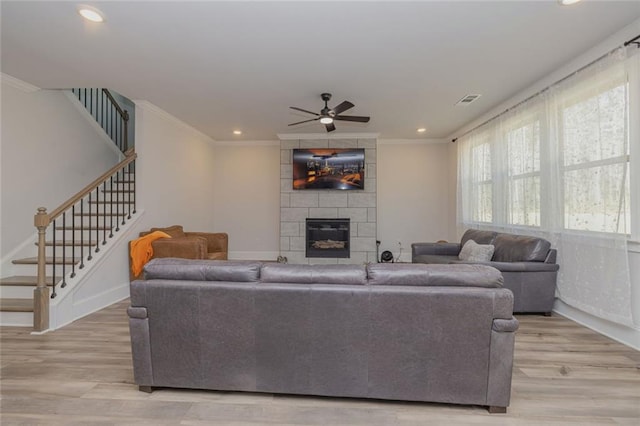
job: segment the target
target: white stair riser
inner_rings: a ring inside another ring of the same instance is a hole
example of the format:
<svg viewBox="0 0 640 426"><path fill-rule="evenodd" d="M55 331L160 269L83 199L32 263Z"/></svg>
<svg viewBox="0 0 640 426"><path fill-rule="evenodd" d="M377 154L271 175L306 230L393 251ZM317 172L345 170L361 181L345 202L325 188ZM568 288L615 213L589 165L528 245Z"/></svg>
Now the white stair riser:
<svg viewBox="0 0 640 426"><path fill-rule="evenodd" d="M0 298L19 298L17 299L26 298L24 299L32 298L35 287L31 286L0 286Z"/></svg>
<svg viewBox="0 0 640 426"><path fill-rule="evenodd" d="M33 264L13 264L14 275L29 276L33 276L37 275L37 265ZM45 270L47 276L52 276L53 272L53 265L46 265ZM56 268L56 276L62 276L62 265L57 264L55 270ZM65 270L65 274L70 274L72 271L71 265L66 265ZM85 251L85 268L92 262L86 260L87 254ZM81 264L76 264L75 269L76 272L80 271L79 266ZM79 254L76 255L79 257Z"/></svg>
<svg viewBox="0 0 640 426"><path fill-rule="evenodd" d="M33 312L0 312L0 325L5 326L12 326L33 327Z"/></svg>

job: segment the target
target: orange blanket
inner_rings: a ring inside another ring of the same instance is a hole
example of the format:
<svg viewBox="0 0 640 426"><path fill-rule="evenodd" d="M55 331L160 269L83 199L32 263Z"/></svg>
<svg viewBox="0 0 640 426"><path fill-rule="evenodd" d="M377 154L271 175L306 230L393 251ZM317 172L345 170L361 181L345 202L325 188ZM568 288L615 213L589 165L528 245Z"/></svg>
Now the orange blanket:
<svg viewBox="0 0 640 426"><path fill-rule="evenodd" d="M171 236L161 231L155 231L132 241L131 242L130 247L131 265L134 276L137 277L142 271L145 264L150 260L153 255L153 249L151 243L157 239L162 238L171 238Z"/></svg>

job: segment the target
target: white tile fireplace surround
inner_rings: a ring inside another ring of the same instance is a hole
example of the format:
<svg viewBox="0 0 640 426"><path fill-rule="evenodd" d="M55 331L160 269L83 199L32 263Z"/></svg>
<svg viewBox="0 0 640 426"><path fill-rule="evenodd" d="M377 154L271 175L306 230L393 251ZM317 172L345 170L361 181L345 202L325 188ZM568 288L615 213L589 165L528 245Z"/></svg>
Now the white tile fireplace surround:
<svg viewBox="0 0 640 426"><path fill-rule="evenodd" d="M289 263L304 264L359 264L376 261L377 206L376 161L376 134L369 134L351 138L337 137L321 139L317 135L307 138L301 135L280 135L281 160L280 243L280 255L287 257ZM323 148L365 148L365 181L364 190L293 190L292 150L298 148L304 149ZM350 258L305 258L306 218L350 218Z"/></svg>

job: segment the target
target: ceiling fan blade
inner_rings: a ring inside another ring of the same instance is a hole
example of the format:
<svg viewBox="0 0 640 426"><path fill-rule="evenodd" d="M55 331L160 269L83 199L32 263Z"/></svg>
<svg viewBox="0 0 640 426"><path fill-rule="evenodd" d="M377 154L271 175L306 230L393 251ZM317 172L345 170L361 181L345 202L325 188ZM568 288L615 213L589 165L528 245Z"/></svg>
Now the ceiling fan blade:
<svg viewBox="0 0 640 426"><path fill-rule="evenodd" d="M313 121L316 121L320 119L320 117L317 117L317 118L306 120L301 121L289 124L287 125L290 126L296 125Z"/></svg>
<svg viewBox="0 0 640 426"><path fill-rule="evenodd" d="M318 115L319 116L320 114L306 110L296 107L290 107L291 109L303 112L314 115Z"/></svg>
<svg viewBox="0 0 640 426"><path fill-rule="evenodd" d="M345 101L340 104L336 106L333 110L334 111L336 115L349 109L354 107L354 104L350 103L352 102Z"/></svg>
<svg viewBox="0 0 640 426"><path fill-rule="evenodd" d="M360 116L335 116L334 119L335 120L347 121L358 122L366 123L370 121L370 117Z"/></svg>
<svg viewBox="0 0 640 426"><path fill-rule="evenodd" d="M331 132L337 129L333 123L328 123L330 124L325 124L325 125L327 132Z"/></svg>

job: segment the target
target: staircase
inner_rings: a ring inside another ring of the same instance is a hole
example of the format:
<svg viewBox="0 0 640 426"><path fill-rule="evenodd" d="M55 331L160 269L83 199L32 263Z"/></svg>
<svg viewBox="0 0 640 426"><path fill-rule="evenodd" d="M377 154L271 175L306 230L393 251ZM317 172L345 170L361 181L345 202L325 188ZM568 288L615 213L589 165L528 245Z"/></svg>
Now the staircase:
<svg viewBox="0 0 640 426"><path fill-rule="evenodd" d="M93 259L136 212L135 201L135 163L136 155L133 149L128 147L128 113L121 109L107 89L72 89L73 93L123 154L123 160L104 173L50 213L42 206L33 219L39 235L34 248L34 257L14 259L12 263L17 275L0 278L0 313L3 325L24 324L31 318L36 332L49 329L49 300L53 299L71 283L80 271L90 268Z"/></svg>

